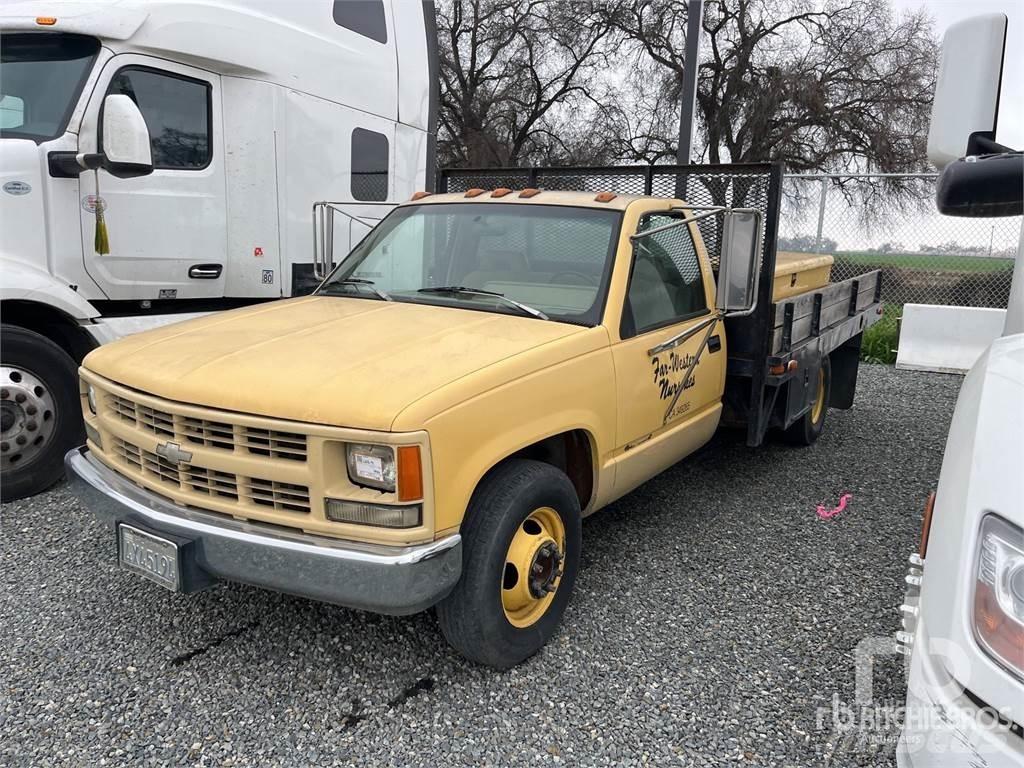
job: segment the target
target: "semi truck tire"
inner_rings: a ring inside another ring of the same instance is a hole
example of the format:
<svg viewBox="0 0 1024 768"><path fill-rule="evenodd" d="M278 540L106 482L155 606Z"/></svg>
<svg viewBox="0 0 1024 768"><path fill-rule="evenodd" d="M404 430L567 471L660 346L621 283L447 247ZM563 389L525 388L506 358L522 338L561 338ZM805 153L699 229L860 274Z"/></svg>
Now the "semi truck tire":
<svg viewBox="0 0 1024 768"><path fill-rule="evenodd" d="M818 370L816 392L814 402L807 412L784 432L784 438L789 444L808 446L814 443L820 436L824 429L831 393L831 385L832 379L830 358L826 355L822 359Z"/></svg>
<svg viewBox="0 0 1024 768"><path fill-rule="evenodd" d="M569 602L579 566L582 536L579 499L568 477L555 467L538 461L515 459L503 463L486 476L473 494L463 528L463 572L455 588L436 608L440 626L447 641L469 660L498 669L510 668L537 652L553 635Z"/></svg>
<svg viewBox="0 0 1024 768"><path fill-rule="evenodd" d="M15 326L0 326L0 489L0 499L7 501L26 497L44 490L63 477L63 457L67 450L84 441L77 381L77 367L72 359L61 347L38 333Z"/></svg>

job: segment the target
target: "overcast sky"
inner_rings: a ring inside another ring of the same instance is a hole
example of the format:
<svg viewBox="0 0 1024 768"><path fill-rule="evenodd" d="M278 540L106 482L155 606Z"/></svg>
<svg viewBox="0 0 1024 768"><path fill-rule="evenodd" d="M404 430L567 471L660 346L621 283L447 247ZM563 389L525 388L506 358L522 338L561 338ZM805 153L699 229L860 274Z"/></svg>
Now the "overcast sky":
<svg viewBox="0 0 1024 768"><path fill-rule="evenodd" d="M1006 14L1009 20L1004 62L1004 71L996 138L1002 143L1015 149L1024 149L1024 4L1019 0L893 0L897 10L925 7L934 18L936 29L941 36L950 25L967 17L988 13L999 12Z"/></svg>

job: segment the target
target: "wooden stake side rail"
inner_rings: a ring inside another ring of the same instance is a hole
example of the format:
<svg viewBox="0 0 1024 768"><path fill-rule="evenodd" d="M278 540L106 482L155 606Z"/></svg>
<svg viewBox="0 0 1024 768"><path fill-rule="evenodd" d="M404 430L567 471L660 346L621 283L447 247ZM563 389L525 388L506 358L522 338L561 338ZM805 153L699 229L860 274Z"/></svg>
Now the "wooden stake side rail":
<svg viewBox="0 0 1024 768"><path fill-rule="evenodd" d="M819 336L835 326L880 302L881 281L880 272L876 270L842 282L828 285L822 289L808 292L773 304L771 355L786 354L809 339Z"/></svg>

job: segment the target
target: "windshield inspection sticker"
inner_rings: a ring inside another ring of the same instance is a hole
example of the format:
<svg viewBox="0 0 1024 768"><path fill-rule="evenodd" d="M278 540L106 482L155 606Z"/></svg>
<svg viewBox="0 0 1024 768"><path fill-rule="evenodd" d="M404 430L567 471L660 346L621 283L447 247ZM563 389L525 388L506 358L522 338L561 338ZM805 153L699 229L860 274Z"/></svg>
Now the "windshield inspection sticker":
<svg viewBox="0 0 1024 768"><path fill-rule="evenodd" d="M3 191L9 194L17 196L25 195L31 192L31 187L28 183L20 181L9 181L3 185Z"/></svg>
<svg viewBox="0 0 1024 768"><path fill-rule="evenodd" d="M383 469L383 463L381 458L359 454L355 454L356 474L359 476L377 481L383 482L384 478Z"/></svg>

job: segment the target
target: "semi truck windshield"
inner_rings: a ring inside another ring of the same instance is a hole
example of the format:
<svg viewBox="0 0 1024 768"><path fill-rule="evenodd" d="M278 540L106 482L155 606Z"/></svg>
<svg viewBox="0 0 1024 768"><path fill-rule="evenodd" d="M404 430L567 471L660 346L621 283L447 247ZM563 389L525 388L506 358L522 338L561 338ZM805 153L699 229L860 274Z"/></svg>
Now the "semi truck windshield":
<svg viewBox="0 0 1024 768"><path fill-rule="evenodd" d="M85 36L47 33L11 33L0 36L0 136L41 141L55 138L63 133L100 47L98 40Z"/></svg>

